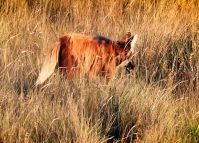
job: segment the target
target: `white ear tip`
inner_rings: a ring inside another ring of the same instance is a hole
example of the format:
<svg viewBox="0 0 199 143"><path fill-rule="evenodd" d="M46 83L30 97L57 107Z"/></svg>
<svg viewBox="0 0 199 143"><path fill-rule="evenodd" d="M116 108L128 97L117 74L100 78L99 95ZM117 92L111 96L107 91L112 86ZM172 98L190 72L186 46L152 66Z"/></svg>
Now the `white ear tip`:
<svg viewBox="0 0 199 143"><path fill-rule="evenodd" d="M134 34L134 39L137 40L138 36L138 34L136 34L135 36Z"/></svg>
<svg viewBox="0 0 199 143"><path fill-rule="evenodd" d="M133 46L134 46L138 38L138 34L135 34L133 37L133 38L132 42L131 42Z"/></svg>
<svg viewBox="0 0 199 143"><path fill-rule="evenodd" d="M135 34L132 41L131 42L131 52L133 52L134 54L135 48L134 50L135 46L138 36L138 34Z"/></svg>

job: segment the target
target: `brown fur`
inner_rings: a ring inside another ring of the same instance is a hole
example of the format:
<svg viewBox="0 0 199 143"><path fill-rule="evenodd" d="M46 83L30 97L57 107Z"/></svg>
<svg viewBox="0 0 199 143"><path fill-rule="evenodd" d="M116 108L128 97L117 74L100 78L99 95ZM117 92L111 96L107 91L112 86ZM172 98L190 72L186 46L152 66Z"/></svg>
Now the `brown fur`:
<svg viewBox="0 0 199 143"><path fill-rule="evenodd" d="M130 50L130 44L126 44L124 40L118 42L99 36L91 37L93 36L88 36L80 34L67 34L69 35L62 36L59 41L56 45L57 46L53 47L51 51L57 51L55 52L51 52L50 56L47 59L47 63L44 63L43 67L48 67L47 64L52 65L52 63L54 63L53 65L58 62L59 66L62 71L63 72L67 73L68 77L73 77L80 74L80 73L87 74L92 77L95 77L99 75L106 75L108 78L113 76L116 66L126 59L126 55ZM39 77L36 84L41 84L44 80L40 80L40 77ZM41 69L46 72L45 68ZM48 59L52 59L49 61ZM45 78L49 77L46 76ZM41 73L43 73L42 70Z"/></svg>
<svg viewBox="0 0 199 143"><path fill-rule="evenodd" d="M124 46L126 45L119 45L114 41L111 40L108 42L104 40L96 39L92 37L79 34L69 34L71 35L67 35L60 38L60 43L61 47L59 57L59 67L63 68L65 68L61 70L69 74L69 77L72 77L80 73L86 73L90 75L91 76L96 76L100 74L100 72L102 72L108 75L110 78L113 74L117 65L122 62L125 58L125 54L130 50L130 45L129 45L124 52ZM119 61L118 60L117 56L121 57Z"/></svg>

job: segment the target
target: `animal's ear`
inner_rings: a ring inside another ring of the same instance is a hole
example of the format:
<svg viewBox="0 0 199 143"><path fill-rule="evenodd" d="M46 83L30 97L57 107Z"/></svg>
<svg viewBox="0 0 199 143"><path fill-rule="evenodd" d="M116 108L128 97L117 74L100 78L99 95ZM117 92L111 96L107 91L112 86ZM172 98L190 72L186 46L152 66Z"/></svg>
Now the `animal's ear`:
<svg viewBox="0 0 199 143"><path fill-rule="evenodd" d="M122 43L126 43L131 37L131 32L127 32L125 36L120 40Z"/></svg>
<svg viewBox="0 0 199 143"><path fill-rule="evenodd" d="M137 36L139 36L137 34L133 36L128 38L126 42L127 43L129 43L133 40L137 40Z"/></svg>
<svg viewBox="0 0 199 143"><path fill-rule="evenodd" d="M125 36L119 41L117 41L117 44L121 46L125 46L125 45L129 40L131 37L131 32L127 32Z"/></svg>
<svg viewBox="0 0 199 143"><path fill-rule="evenodd" d="M131 37L131 32L127 32L126 35L126 43Z"/></svg>

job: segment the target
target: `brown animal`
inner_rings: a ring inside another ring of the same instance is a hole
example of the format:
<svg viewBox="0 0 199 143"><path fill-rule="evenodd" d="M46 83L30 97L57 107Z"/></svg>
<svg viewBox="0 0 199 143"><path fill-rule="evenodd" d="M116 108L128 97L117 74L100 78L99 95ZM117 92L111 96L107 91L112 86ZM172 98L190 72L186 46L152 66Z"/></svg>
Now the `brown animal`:
<svg viewBox="0 0 199 143"><path fill-rule="evenodd" d="M95 77L99 75L106 76L109 78L113 76L115 72L117 67L126 66L132 59L134 51L135 44L137 39L137 35L131 37L131 33L129 31L124 38L120 41L116 41L110 40L101 36L88 36L80 34L69 34L61 37L59 40L53 47L50 51L50 53L46 58L41 71L37 80L36 85L43 83L53 73L57 63L62 72L66 73L68 77L73 77L79 74L87 74L91 77Z"/></svg>

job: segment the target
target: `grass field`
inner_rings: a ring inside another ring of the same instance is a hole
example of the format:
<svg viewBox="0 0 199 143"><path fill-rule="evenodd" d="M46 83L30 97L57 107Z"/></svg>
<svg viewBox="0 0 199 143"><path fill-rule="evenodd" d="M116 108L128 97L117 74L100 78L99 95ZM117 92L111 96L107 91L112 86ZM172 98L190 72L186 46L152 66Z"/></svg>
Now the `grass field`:
<svg viewBox="0 0 199 143"><path fill-rule="evenodd" d="M68 142L85 143L110 142L161 142L184 142L199 142L199 86L198 82L199 68L199 46L199 14L199 2L196 0L187 1L183 0L70 0L0 0L0 143L37 143L46 142L50 143L59 142L63 143ZM114 40L120 40L128 31L139 36L136 50L138 53L134 60L136 66L131 74L114 79L110 84L106 84L103 80L94 79L89 81L84 77L68 80L57 72L46 82L36 89L34 85L46 54L52 45L62 35L75 32L90 35L99 34Z"/></svg>

